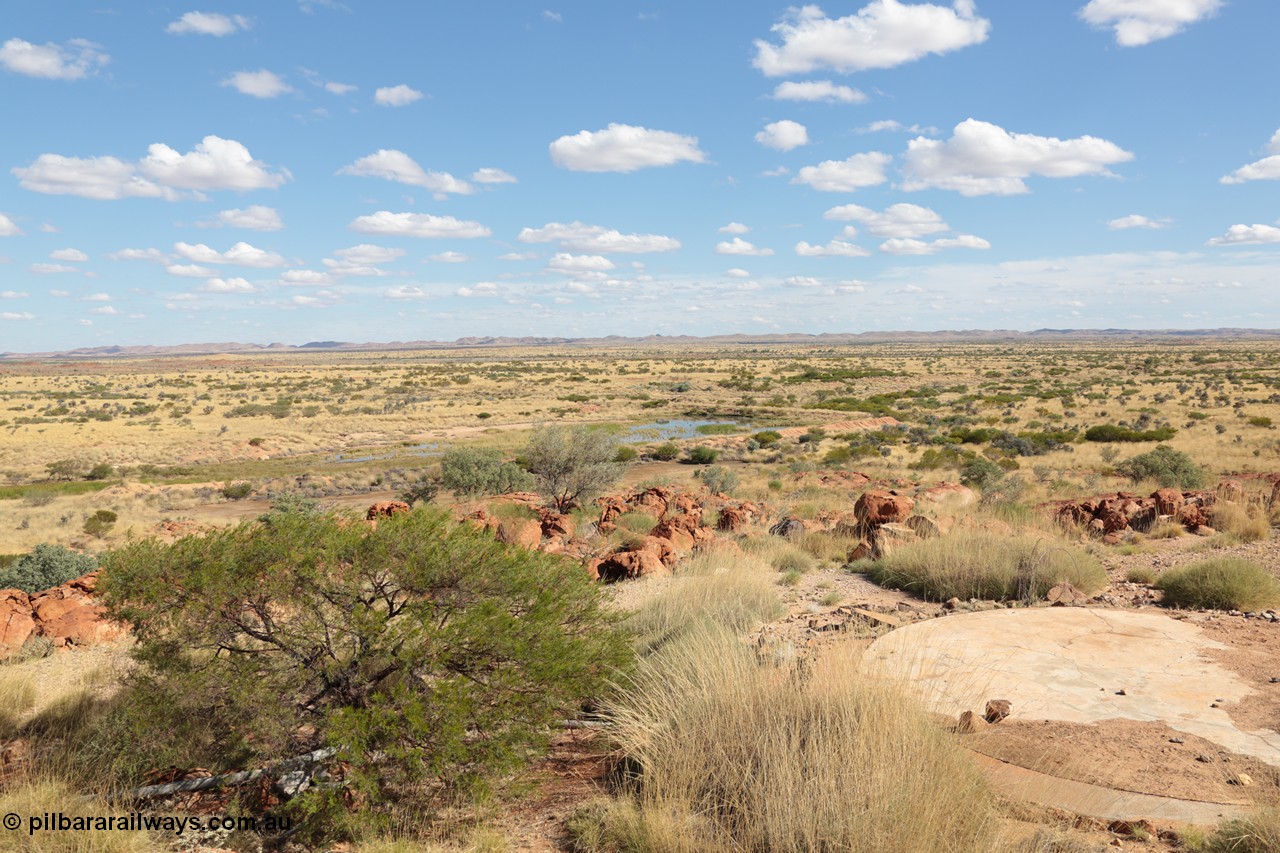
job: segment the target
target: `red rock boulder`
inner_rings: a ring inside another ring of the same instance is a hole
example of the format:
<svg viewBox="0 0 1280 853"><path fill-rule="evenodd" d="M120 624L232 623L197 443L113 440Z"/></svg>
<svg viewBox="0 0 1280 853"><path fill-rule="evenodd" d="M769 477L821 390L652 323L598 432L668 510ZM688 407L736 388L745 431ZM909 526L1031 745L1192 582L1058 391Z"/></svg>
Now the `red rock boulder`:
<svg viewBox="0 0 1280 853"><path fill-rule="evenodd" d="M525 521L503 521L498 528L497 537L499 541L531 550L537 549L541 543L542 535L542 528L538 522L531 520Z"/></svg>
<svg viewBox="0 0 1280 853"><path fill-rule="evenodd" d="M1160 488L1153 493L1151 497L1155 500L1156 507L1158 514L1172 516L1177 514L1178 510L1182 507L1184 500L1182 492L1172 488Z"/></svg>
<svg viewBox="0 0 1280 853"><path fill-rule="evenodd" d="M126 626L106 619L106 609L93 596L99 573L94 572L30 597L30 603L38 634L50 638L56 647L68 645L85 646L114 640L126 633Z"/></svg>
<svg viewBox="0 0 1280 853"><path fill-rule="evenodd" d="M916 502L909 497L889 492L872 490L863 493L855 503L854 512L858 521L865 526L874 528L889 523L901 523L912 514Z"/></svg>
<svg viewBox="0 0 1280 853"><path fill-rule="evenodd" d="M2 589L0 593L0 658L15 652L35 633L36 626L33 616L29 597L24 591L16 589Z"/></svg>

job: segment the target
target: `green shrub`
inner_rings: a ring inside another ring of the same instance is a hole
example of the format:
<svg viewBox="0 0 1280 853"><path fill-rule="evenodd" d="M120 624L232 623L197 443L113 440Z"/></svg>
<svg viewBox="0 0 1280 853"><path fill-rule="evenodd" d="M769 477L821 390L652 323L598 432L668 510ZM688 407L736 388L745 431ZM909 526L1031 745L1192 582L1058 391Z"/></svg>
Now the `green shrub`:
<svg viewBox="0 0 1280 853"><path fill-rule="evenodd" d="M441 482L436 478L424 477L418 481L406 487L398 496L400 500L412 506L419 502L426 504L434 501L438 494Z"/></svg>
<svg viewBox="0 0 1280 853"><path fill-rule="evenodd" d="M961 470L961 483L972 488L985 492L993 490L1004 478L1006 472L1001 466L984 457L975 457L964 464Z"/></svg>
<svg viewBox="0 0 1280 853"><path fill-rule="evenodd" d="M944 537L920 540L900 546L869 567L869 573L877 583L914 592L931 601L945 601L951 598L995 600L1040 600L1056 583L1067 582L1088 594L1106 585L1107 574L1099 562L1083 550L1059 541L1023 536L1011 536L976 530L961 530Z"/></svg>
<svg viewBox="0 0 1280 853"><path fill-rule="evenodd" d="M782 439L782 435L778 431L770 430L766 430L755 433L752 437L761 447L768 447L778 442Z"/></svg>
<svg viewBox="0 0 1280 853"><path fill-rule="evenodd" d="M493 448L458 447L449 449L444 453L441 463L441 485L458 496L474 497L528 490L534 486L534 478L517 464L504 461L502 452Z"/></svg>
<svg viewBox="0 0 1280 853"><path fill-rule="evenodd" d="M229 500L241 500L248 497L253 491L253 486L250 482L241 482L229 483L222 488L221 493L223 497Z"/></svg>
<svg viewBox="0 0 1280 853"><path fill-rule="evenodd" d="M1172 427L1163 427L1152 430L1143 431L1135 430L1110 424L1093 426L1087 430L1084 437L1086 441L1095 442L1128 442L1161 441L1170 440L1178 431Z"/></svg>
<svg viewBox="0 0 1280 853"><path fill-rule="evenodd" d="M737 488L740 479L737 473L720 465L711 465L698 471L695 476L705 484L711 493L715 494L719 493L730 494Z"/></svg>
<svg viewBox="0 0 1280 853"><path fill-rule="evenodd" d="M697 446L689 450L687 460L689 463L701 465L709 465L715 462L719 455L718 451L712 448L704 446Z"/></svg>
<svg viewBox="0 0 1280 853"><path fill-rule="evenodd" d="M64 546L41 543L32 552L20 557L8 568L0 571L0 588L18 588L30 594L43 591L94 571L98 565L98 561L87 555L72 551Z"/></svg>
<svg viewBox="0 0 1280 853"><path fill-rule="evenodd" d="M654 448L650 455L655 459L662 461L671 461L676 459L680 454L680 450L678 446L672 442L667 442Z"/></svg>
<svg viewBox="0 0 1280 853"><path fill-rule="evenodd" d="M736 424L704 424L696 427L696 432L702 435L719 435L732 434L740 432L744 429Z"/></svg>
<svg viewBox="0 0 1280 853"><path fill-rule="evenodd" d="M1232 557L1218 557L1164 572L1155 583L1156 588L1163 591L1165 602L1176 607L1247 611L1268 608L1280 604L1280 583L1258 564L1244 559Z"/></svg>
<svg viewBox="0 0 1280 853"><path fill-rule="evenodd" d="M382 521L374 531L327 515L281 515L267 526L250 523L169 544L145 539L112 553L106 562L102 590L112 614L134 625L136 661L114 727L122 758L138 755L120 774L131 778L146 765L201 765L220 769L267 763L328 744L348 763L347 790L314 790L290 803L303 813L324 814L325 805L353 794L369 810L393 816L395 808L429 811L459 795L480 792L543 748L555 720L572 713L629 659L628 642L613 629L599 590L580 569L554 556L512 548L439 512L420 509Z"/></svg>
<svg viewBox="0 0 1280 853"><path fill-rule="evenodd" d="M1273 424L1272 418L1264 416L1255 416L1248 418L1247 423L1252 426L1267 428L1271 428Z"/></svg>
<svg viewBox="0 0 1280 853"><path fill-rule="evenodd" d="M1154 583L1156 579L1156 574L1152 568L1144 566L1130 568L1126 573L1126 581L1138 584L1150 585Z"/></svg>
<svg viewBox="0 0 1280 853"><path fill-rule="evenodd" d="M1208 482L1208 475L1189 456L1166 445L1160 445L1151 451L1135 456L1116 465L1117 471L1135 482L1147 479L1156 480L1161 487L1177 487L1187 489L1201 488Z"/></svg>
<svg viewBox="0 0 1280 853"><path fill-rule="evenodd" d="M104 480L114 475L115 469L109 463L99 463L92 467L85 475L85 480L96 481Z"/></svg>
<svg viewBox="0 0 1280 853"><path fill-rule="evenodd" d="M104 538L111 530L118 518L115 512L108 510L99 510L85 520L83 527L84 532L97 538Z"/></svg>
<svg viewBox="0 0 1280 853"><path fill-rule="evenodd" d="M628 446L620 446L615 454L613 461L621 463L628 463L633 461L638 457L638 453L635 448Z"/></svg>

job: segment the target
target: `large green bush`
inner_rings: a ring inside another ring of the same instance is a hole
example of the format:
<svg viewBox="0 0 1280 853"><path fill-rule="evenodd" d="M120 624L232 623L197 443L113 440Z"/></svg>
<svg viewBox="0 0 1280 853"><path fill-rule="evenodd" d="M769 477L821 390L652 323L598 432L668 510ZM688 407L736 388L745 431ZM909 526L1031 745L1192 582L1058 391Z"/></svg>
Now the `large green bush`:
<svg viewBox="0 0 1280 853"><path fill-rule="evenodd" d="M97 568L98 562L93 557L73 551L61 545L39 544L31 553L21 556L8 567L0 570L0 589L17 588L30 594L46 590L93 571Z"/></svg>
<svg viewBox="0 0 1280 853"><path fill-rule="evenodd" d="M441 484L456 495L473 497L528 490L534 486L533 476L513 462L505 462L500 451L493 448L458 447L446 450L441 462Z"/></svg>
<svg viewBox="0 0 1280 853"><path fill-rule="evenodd" d="M268 525L251 523L170 544L144 539L109 555L101 588L113 614L133 624L137 664L114 722L97 728L113 734L118 755L143 755L148 766L206 766L218 769L256 766L327 745L336 747L347 766L348 791L374 811L387 811L395 804L428 812L451 796L473 792L520 764L545 744L554 719L573 714L628 658L627 644L603 608L601 594L580 568L554 556L510 548L440 512L423 508L382 521L375 530L326 515L282 513ZM331 796L313 791L304 801L317 808Z"/></svg>
<svg viewBox="0 0 1280 853"><path fill-rule="evenodd" d="M1188 489L1201 488L1208 482L1208 474L1193 461L1191 457L1166 445L1160 445L1151 451L1127 459L1116 466L1116 470L1136 482L1147 479L1156 480L1161 487L1175 487Z"/></svg>

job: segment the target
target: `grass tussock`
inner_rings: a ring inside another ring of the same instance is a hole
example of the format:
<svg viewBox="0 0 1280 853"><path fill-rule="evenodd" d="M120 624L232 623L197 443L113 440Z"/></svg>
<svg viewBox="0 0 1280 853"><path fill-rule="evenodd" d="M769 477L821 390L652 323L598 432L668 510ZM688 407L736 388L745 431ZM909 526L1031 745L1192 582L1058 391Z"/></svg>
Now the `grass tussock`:
<svg viewBox="0 0 1280 853"><path fill-rule="evenodd" d="M18 736L20 724L25 717L36 706L37 692L35 682L27 675L11 671L0 670L0 741Z"/></svg>
<svg viewBox="0 0 1280 853"><path fill-rule="evenodd" d="M579 849L596 853L743 853L790 850L896 853L955 853L990 849L993 827L991 799L981 774L965 753L912 701L887 684L858 673L856 662L847 652L821 660L810 678L760 665L749 647L722 630L701 627L646 659L610 704L619 744L634 770L624 795L575 820Z"/></svg>
<svg viewBox="0 0 1280 853"><path fill-rule="evenodd" d="M777 571L806 573L815 567L814 557L798 543L785 537L771 536L744 539L740 544L744 551L762 558Z"/></svg>
<svg viewBox="0 0 1280 853"><path fill-rule="evenodd" d="M833 562L842 564L846 562L849 554L861 541L860 537L834 532L819 531L806 534L798 539L797 546L811 556L822 562Z"/></svg>
<svg viewBox="0 0 1280 853"><path fill-rule="evenodd" d="M22 851L26 853L147 853L161 848L145 832L111 831L93 831L85 832L55 831L28 833L25 823L26 817L60 812L68 816L102 817L116 812L104 803L84 800L78 792L54 781L27 781L11 785L0 792L0 814L15 813L25 820L19 831L0 831L0 851Z"/></svg>
<svg viewBox="0 0 1280 853"><path fill-rule="evenodd" d="M778 596L773 568L761 558L748 555L725 555L713 551L693 556L681 564L680 572L660 594L651 599L627 620L627 627L633 631L642 650L654 649L700 624L709 624L736 633L744 632L763 622L780 617L786 611Z"/></svg>
<svg viewBox="0 0 1280 853"><path fill-rule="evenodd" d="M1175 607L1194 609L1240 610L1247 611L1264 609L1280 605L1280 583L1258 564L1241 558L1229 557L1216 557L1165 572L1157 580L1156 587L1164 592L1164 602Z"/></svg>
<svg viewBox="0 0 1280 853"><path fill-rule="evenodd" d="M1230 820L1222 823L1210 837L1202 849L1207 853L1272 853L1280 849L1280 809L1271 808L1256 813L1248 817Z"/></svg>
<svg viewBox="0 0 1280 853"><path fill-rule="evenodd" d="M1244 542L1264 541L1271 536L1271 522L1265 510L1260 507L1248 507L1234 503L1219 503L1214 506L1210 524L1218 532L1234 537L1237 541Z"/></svg>
<svg viewBox="0 0 1280 853"><path fill-rule="evenodd" d="M916 541L894 550L883 559L869 566L869 574L877 583L914 592L929 600L942 601L950 599L1040 600L1055 583L1067 582L1086 592L1093 592L1104 586L1107 580L1106 572L1095 558L1081 549L1058 540L1022 535L1004 535L978 530L965 530L943 537Z"/></svg>
<svg viewBox="0 0 1280 853"><path fill-rule="evenodd" d="M1128 568L1125 578L1128 583L1150 585L1154 583L1156 579L1156 573L1152 568L1145 566Z"/></svg>

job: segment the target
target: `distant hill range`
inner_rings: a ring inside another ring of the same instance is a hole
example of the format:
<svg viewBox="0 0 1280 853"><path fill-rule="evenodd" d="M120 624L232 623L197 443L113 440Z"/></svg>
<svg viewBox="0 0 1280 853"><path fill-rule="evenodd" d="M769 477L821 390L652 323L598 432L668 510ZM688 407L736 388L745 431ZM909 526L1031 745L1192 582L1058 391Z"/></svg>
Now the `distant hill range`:
<svg viewBox="0 0 1280 853"><path fill-rule="evenodd" d="M931 342L954 343L1011 343L1111 341L1200 342L1258 340L1280 340L1280 329L1221 328L1172 330L1084 329L1040 329L1028 332L1011 330L882 331L858 333L782 334L741 334L706 336L652 335L641 337L612 336L585 338L547 337L465 337L450 341L419 340L404 342L361 343L334 341L319 341L302 344L202 343L168 346L100 346L53 352L20 353L0 352L0 361L43 359L90 359L162 356L200 356L228 354L335 352L369 352L415 350L447 350L513 347L707 346L808 346Z"/></svg>

